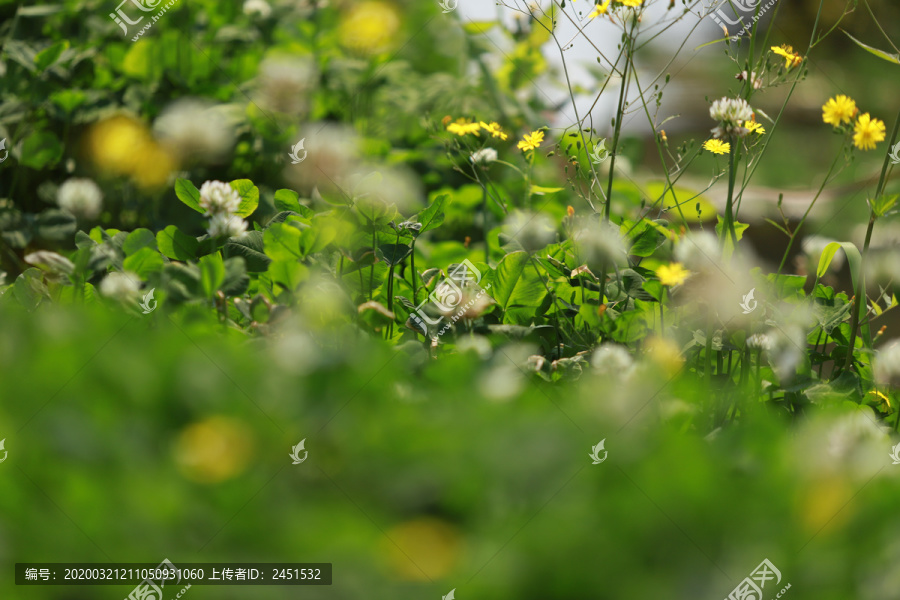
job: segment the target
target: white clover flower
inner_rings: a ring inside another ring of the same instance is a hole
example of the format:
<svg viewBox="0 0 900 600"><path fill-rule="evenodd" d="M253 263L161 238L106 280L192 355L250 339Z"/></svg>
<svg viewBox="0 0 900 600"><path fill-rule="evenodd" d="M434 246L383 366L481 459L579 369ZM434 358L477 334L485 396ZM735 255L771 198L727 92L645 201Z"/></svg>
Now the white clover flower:
<svg viewBox="0 0 900 600"><path fill-rule="evenodd" d="M521 246L528 252L534 252L542 249L555 241L556 237L555 225L548 215L541 213L514 212L506 221L504 225L504 233L518 241Z"/></svg>
<svg viewBox="0 0 900 600"><path fill-rule="evenodd" d="M720 125L712 129L715 138L719 138L729 135L745 136L749 131L740 125L742 122L752 120L754 115L753 110L745 100L741 99L722 98L714 101L710 108L710 115L712 119L720 122Z"/></svg>
<svg viewBox="0 0 900 600"><path fill-rule="evenodd" d="M237 237L242 235L247 231L248 225L246 221L236 216L223 214L214 214L210 219L208 227L209 236L214 238L221 237Z"/></svg>
<svg viewBox="0 0 900 600"><path fill-rule="evenodd" d="M268 18L272 12L271 6L264 0L246 0L243 6L243 14L250 16L257 16L263 19Z"/></svg>
<svg viewBox="0 0 900 600"><path fill-rule="evenodd" d="M772 347L772 342L769 336L763 333L758 333L750 336L746 342L748 347L751 349L769 351Z"/></svg>
<svg viewBox="0 0 900 600"><path fill-rule="evenodd" d="M634 370L634 361L631 355L626 348L618 344L604 343L596 349L591 358L591 364L595 372L603 376L614 377L627 377Z"/></svg>
<svg viewBox="0 0 900 600"><path fill-rule="evenodd" d="M103 296L122 301L127 301L133 299L138 295L140 288L140 279L136 273L127 272L113 272L108 274L101 282L99 288L100 292Z"/></svg>
<svg viewBox="0 0 900 600"><path fill-rule="evenodd" d="M199 205L206 210L206 216L217 215L233 215L239 209L241 200L240 195L227 183L219 181L206 181L201 187L199 191L200 195Z"/></svg>
<svg viewBox="0 0 900 600"><path fill-rule="evenodd" d="M102 192L95 182L85 178L70 178L59 187L57 194L57 201L59 206L77 217L91 220L99 216L102 209Z"/></svg>
<svg viewBox="0 0 900 600"><path fill-rule="evenodd" d="M296 115L307 112L314 88L318 85L319 75L315 61L309 57L275 57L267 58L260 64L258 80L258 102L271 110L285 114Z"/></svg>
<svg viewBox="0 0 900 600"><path fill-rule="evenodd" d="M494 149L489 147L478 150L471 155L470 160L475 164L485 165L495 161L498 159L498 152Z"/></svg>
<svg viewBox="0 0 900 600"><path fill-rule="evenodd" d="M717 238L712 234L705 231L689 232L684 239L675 248L674 254L677 262L681 263L691 271L702 272L715 267L720 261L720 252Z"/></svg>
<svg viewBox="0 0 900 600"><path fill-rule="evenodd" d="M900 384L900 340L894 340L894 341L880 349L875 356L874 363L874 372L876 381L881 384L892 385L896 386Z"/></svg>
<svg viewBox="0 0 900 600"><path fill-rule="evenodd" d="M229 155L235 143L234 125L219 107L203 100L189 98L178 100L166 107L153 124L154 135L183 160L214 164L222 161Z"/></svg>
<svg viewBox="0 0 900 600"><path fill-rule="evenodd" d="M301 127L301 131L312 133L307 138L308 155L301 163L287 165L284 172L285 177L297 190L310 190L317 188L323 193L341 194L349 185L347 181L360 163L359 136L352 127L330 123L311 123Z"/></svg>
<svg viewBox="0 0 900 600"><path fill-rule="evenodd" d="M589 220L583 221L577 231L573 233L573 240L577 248L580 261L588 265L590 269L598 271L604 267L610 268L616 265L623 264L626 258L626 252L623 240L618 228L614 225L602 223L590 217Z"/></svg>
<svg viewBox="0 0 900 600"><path fill-rule="evenodd" d="M40 250L26 255L24 259L26 263L31 264L52 272L67 274L73 274L75 266L69 259L55 252Z"/></svg>

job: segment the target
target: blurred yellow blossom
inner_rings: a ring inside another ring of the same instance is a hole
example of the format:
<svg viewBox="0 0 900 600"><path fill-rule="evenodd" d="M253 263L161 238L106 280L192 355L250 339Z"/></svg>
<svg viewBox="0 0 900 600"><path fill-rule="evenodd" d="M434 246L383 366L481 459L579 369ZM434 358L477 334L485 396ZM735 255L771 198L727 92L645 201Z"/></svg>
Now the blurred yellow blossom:
<svg viewBox="0 0 900 600"><path fill-rule="evenodd" d="M684 360L677 344L669 339L658 337L651 337L645 343L645 349L647 357L669 377L673 376L679 372L683 366Z"/></svg>
<svg viewBox="0 0 900 600"><path fill-rule="evenodd" d="M541 145L544 140L544 131L534 131L530 134L526 134L523 136L523 140L518 143L517 147L525 151L536 149Z"/></svg>
<svg viewBox="0 0 900 600"><path fill-rule="evenodd" d="M449 132L453 133L459 136L463 136L469 134L473 134L478 136L482 126L466 119L460 118L456 122L448 124L446 128Z"/></svg>
<svg viewBox="0 0 900 600"><path fill-rule="evenodd" d="M480 122L480 126L494 137L499 138L504 141L508 139L508 134L503 132L499 124L495 122L491 122L490 124L484 122Z"/></svg>
<svg viewBox="0 0 900 600"><path fill-rule="evenodd" d="M376 54L386 51L391 47L400 28L400 19L398 11L393 5L379 1L366 1L352 8L343 18L339 28L339 38L342 45L347 48L365 54Z"/></svg>
<svg viewBox="0 0 900 600"><path fill-rule="evenodd" d="M619 4L630 7L640 7L644 0L617 0Z"/></svg>
<svg viewBox="0 0 900 600"><path fill-rule="evenodd" d="M86 138L88 152L94 164L101 170L109 174L120 175L130 175L139 186L146 189L160 187L167 184L170 175L178 166L170 153L158 144L148 129L140 121L125 115L117 115L94 124L90 129Z"/></svg>
<svg viewBox="0 0 900 600"><path fill-rule="evenodd" d="M240 421L222 416L214 416L188 426L181 432L176 442L174 452L176 462L180 470L187 478L200 483L218 483L234 477L244 471L252 452L253 443L251 433Z"/></svg>
<svg viewBox="0 0 900 600"><path fill-rule="evenodd" d="M836 127L845 123L849 123L852 118L855 117L858 111L855 101L845 95L839 95L834 98L829 99L822 108L823 114L823 121Z"/></svg>
<svg viewBox="0 0 900 600"><path fill-rule="evenodd" d="M602 14L606 14L609 6L612 0L606 0L601 4L596 4L592 12L588 15L588 19L592 19Z"/></svg>
<svg viewBox="0 0 900 600"><path fill-rule="evenodd" d="M460 537L455 527L450 524L432 517L418 517L395 526L387 532L387 538L392 542L384 542L382 555L386 557L393 572L403 579L409 581L427 581L447 577L458 560L461 547Z"/></svg>
<svg viewBox="0 0 900 600"><path fill-rule="evenodd" d="M878 119L872 119L868 112L859 117L855 125L853 140L854 145L861 150L870 150L875 149L877 143L885 140L886 130L884 122Z"/></svg>
<svg viewBox="0 0 900 600"><path fill-rule="evenodd" d="M660 266L656 271L656 273L663 285L670 286L674 286L679 285L685 281L692 273L684 268L681 263L670 263L670 264Z"/></svg>

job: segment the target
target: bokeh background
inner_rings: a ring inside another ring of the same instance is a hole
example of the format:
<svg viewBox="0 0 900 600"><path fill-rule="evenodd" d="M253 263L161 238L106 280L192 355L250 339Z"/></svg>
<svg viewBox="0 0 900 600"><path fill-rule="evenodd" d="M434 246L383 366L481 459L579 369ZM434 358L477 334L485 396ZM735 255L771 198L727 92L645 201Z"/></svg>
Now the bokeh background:
<svg viewBox="0 0 900 600"><path fill-rule="evenodd" d="M0 432L9 456L0 466L0 599L72 600L127 597L130 586L15 587L12 566L16 562L302 561L335 563L331 587L192 587L188 598L438 598L455 588L457 598L723 598L766 557L780 569L788 598L886 600L897 597L900 550L900 478L888 454L893 441L869 407L831 401L792 421L752 405L739 428L699 431L693 417L713 400L697 383L675 376L665 356L637 374L597 368L571 383L549 383L524 374L516 365L536 350L525 342L488 357L477 345L435 362L418 343L391 348L308 314L331 303L326 296L310 303L301 328L288 320L267 340L225 328L205 310L136 315L95 305L27 311L7 296L0 303ZM452 14L425 0L228 2L181 0L135 43L110 18L114 1L0 2L0 136L11 154L0 166L0 268L9 284L24 270L23 254L36 249L72 250L75 229L159 230L171 224L197 235L203 220L175 198L172 183L177 176L194 180L251 178L261 189L258 223L275 213L274 190L288 186L313 199L366 164L387 173L385 192L415 210L441 189L454 195L432 254L439 261L441 240L479 239L473 208L480 203L436 136L446 115L497 119L517 135L541 126L567 127L558 49L504 9L480 0L462 0ZM900 94L897 68L863 52L837 29L810 54L808 78L799 85L748 195L758 204L747 236L764 261L779 258L787 240L767 222L781 192L804 210L840 146L819 112L826 98L845 92L891 127ZM695 18L661 115L681 114L667 127L672 145L707 136L708 102L734 89L736 68L719 45L698 47L717 36L716 26ZM845 169L816 208L808 233L861 242L858 226L866 218L863 188L881 164L873 152ZM772 42L806 48L818 2L782 0L770 34ZM73 220L55 210L58 187L70 177L91 177L103 192L103 212ZM661 174L649 124L634 117L623 149L633 178L643 180ZM688 32L676 32L647 47L639 65L649 73L663 69ZM605 74L581 46L570 53L585 99ZM839 25L858 38L887 47L862 5ZM898 7L887 0L869 0L881 26L898 43ZM787 90L784 86L764 93L759 107L774 116ZM876 231L875 247L894 249L899 234L889 223ZM310 159L294 167L286 154L302 137ZM845 10L841 2L827 2L822 21L829 29ZM602 136L610 120L605 99L597 107L593 124ZM287 454L304 438L309 460L293 466ZM602 439L610 455L594 466L588 453ZM807 268L801 243L789 269ZM604 45L610 36L599 22L591 33ZM828 281L848 285L846 267ZM547 208L564 212L565 198Z"/></svg>

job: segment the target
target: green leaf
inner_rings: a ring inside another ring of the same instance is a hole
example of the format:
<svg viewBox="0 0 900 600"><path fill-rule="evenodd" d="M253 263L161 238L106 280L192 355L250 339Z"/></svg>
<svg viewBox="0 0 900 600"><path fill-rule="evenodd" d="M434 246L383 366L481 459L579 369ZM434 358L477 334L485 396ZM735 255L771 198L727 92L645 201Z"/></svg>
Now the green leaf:
<svg viewBox="0 0 900 600"><path fill-rule="evenodd" d="M31 311L35 310L45 297L49 298L49 290L42 280L42 272L36 268L29 268L22 272L17 278L12 288L13 295L26 310Z"/></svg>
<svg viewBox="0 0 900 600"><path fill-rule="evenodd" d="M854 291L857 287L857 283L862 259L860 252L852 242L829 242L822 251L817 269L817 279L822 277L826 272L830 265L838 249L843 249L850 265L852 281Z"/></svg>
<svg viewBox="0 0 900 600"><path fill-rule="evenodd" d="M463 28L468 34L475 35L483 34L499 24L499 21L471 21L464 23Z"/></svg>
<svg viewBox="0 0 900 600"><path fill-rule="evenodd" d="M500 261L491 279L490 294L505 311L503 322L525 324L535 313L537 309L542 303L547 292L538 274L529 260L529 255L525 252L519 251L508 254Z"/></svg>
<svg viewBox="0 0 900 600"><path fill-rule="evenodd" d="M871 203L873 212L877 218L881 218L893 212L896 207L898 199L900 195L896 194L890 195L882 195Z"/></svg>
<svg viewBox="0 0 900 600"><path fill-rule="evenodd" d="M171 259L183 261L191 260L195 260L199 243L196 238L182 233L175 225L170 225L156 235L156 239L160 253Z"/></svg>
<svg viewBox="0 0 900 600"><path fill-rule="evenodd" d="M292 291L296 289L308 276L309 271L307 267L295 260L275 260L269 266L268 273L273 281Z"/></svg>
<svg viewBox="0 0 900 600"><path fill-rule="evenodd" d="M182 178L177 178L175 185L175 192L177 197L187 206L200 213L207 212L199 205L200 195L199 190L195 187L193 183L186 179Z"/></svg>
<svg viewBox="0 0 900 600"><path fill-rule="evenodd" d="M245 260L241 257L234 257L224 261L225 271L225 275L224 280L220 288L225 295L230 297L243 295L248 290L250 279L247 274Z"/></svg>
<svg viewBox="0 0 900 600"><path fill-rule="evenodd" d="M443 206L449 197L446 193L437 196L431 204L418 215L418 221L422 226L418 235L425 232L436 228L442 224L444 220Z"/></svg>
<svg viewBox="0 0 900 600"><path fill-rule="evenodd" d="M257 209L259 202L259 190L250 179L246 179L235 180L230 183L231 187L237 191L241 198L241 203L236 214L238 217L245 218L251 215Z"/></svg>
<svg viewBox="0 0 900 600"><path fill-rule="evenodd" d="M280 211L290 211L299 213L299 194L293 190L285 189L278 189L274 195L274 206Z"/></svg>
<svg viewBox="0 0 900 600"><path fill-rule="evenodd" d="M337 237L337 227L332 223L321 220L313 226L302 231L300 242L300 249L304 256L321 251Z"/></svg>
<svg viewBox="0 0 900 600"><path fill-rule="evenodd" d="M271 260L264 252L263 232L257 231L253 231L247 233L240 237L231 238L227 241L222 250L226 259L237 256L243 257L246 262L246 268L248 272L262 272L266 271Z"/></svg>
<svg viewBox="0 0 900 600"><path fill-rule="evenodd" d="M63 156L63 146L59 139L54 133L47 131L36 131L23 140L19 164L36 170L40 170L46 167L55 165Z"/></svg>
<svg viewBox="0 0 900 600"><path fill-rule="evenodd" d="M531 185L530 190L531 195L543 195L551 193L556 193L564 190L566 188L558 187L546 187L535 185Z"/></svg>
<svg viewBox="0 0 900 600"><path fill-rule="evenodd" d="M159 252L149 247L143 247L124 259L123 264L123 268L128 271L134 272L144 280L152 273L161 271L164 265L163 259Z"/></svg>
<svg viewBox="0 0 900 600"><path fill-rule="evenodd" d="M127 255L133 254L143 248L150 248L154 250L158 250L157 239L150 230L143 228L139 228L128 234L122 247L123 252Z"/></svg>
<svg viewBox="0 0 900 600"><path fill-rule="evenodd" d="M730 258L734 251L734 243L731 238L730 234L726 231L725 220L720 214L717 218L716 232L719 237L725 236L724 254L725 258ZM742 238L744 231L750 226L747 224L734 221L735 238L739 243Z"/></svg>
<svg viewBox="0 0 900 600"><path fill-rule="evenodd" d="M272 259L277 261L282 260L297 260L303 257L300 248L301 231L297 228L287 223L272 223L265 231L263 235L264 250L266 255Z"/></svg>
<svg viewBox="0 0 900 600"><path fill-rule="evenodd" d="M199 261L201 290L207 298L212 298L224 281L225 277L225 267L219 252L201 257Z"/></svg>
<svg viewBox="0 0 900 600"><path fill-rule="evenodd" d="M850 39L860 47L870 53L889 62L900 65L900 55L896 54L890 54L886 52L867 45L857 39L846 31L842 30Z"/></svg>
<svg viewBox="0 0 900 600"><path fill-rule="evenodd" d="M36 66L39 71L43 71L57 61L64 51L69 48L69 40L61 40L38 53L35 57L34 60Z"/></svg>
<svg viewBox="0 0 900 600"><path fill-rule="evenodd" d="M411 247L404 244L381 244L376 250L376 257L390 265L396 265L401 263L412 252Z"/></svg>
<svg viewBox="0 0 900 600"><path fill-rule="evenodd" d="M47 209L36 216L35 223L35 230L37 237L43 240L60 242L69 240L75 234L77 227L75 217L69 213L65 211L57 209Z"/></svg>

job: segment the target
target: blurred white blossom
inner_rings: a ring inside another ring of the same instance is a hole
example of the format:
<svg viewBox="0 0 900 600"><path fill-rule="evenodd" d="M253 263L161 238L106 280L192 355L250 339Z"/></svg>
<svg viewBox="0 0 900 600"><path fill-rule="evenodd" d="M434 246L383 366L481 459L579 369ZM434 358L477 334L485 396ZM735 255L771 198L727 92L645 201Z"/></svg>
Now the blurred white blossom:
<svg viewBox="0 0 900 600"><path fill-rule="evenodd" d="M486 147L475 152L470 156L472 163L480 165L485 165L495 161L498 159L498 153L494 148Z"/></svg>
<svg viewBox="0 0 900 600"><path fill-rule="evenodd" d="M269 18L273 10L266 0L245 0L243 7L243 11L245 15L252 16L257 16L263 19Z"/></svg>
<svg viewBox="0 0 900 600"><path fill-rule="evenodd" d="M874 372L877 383L895 386L900 386L900 340L894 340L877 351L874 360Z"/></svg>
<svg viewBox="0 0 900 600"><path fill-rule="evenodd" d="M242 235L247 231L248 225L246 221L236 216L223 214L215 214L211 216L208 227L208 232L211 237L237 237Z"/></svg>
<svg viewBox="0 0 900 600"><path fill-rule="evenodd" d="M192 98L178 100L167 106L156 120L153 127L154 134L164 145L168 147L183 161L213 164L220 162L228 156L235 143L235 135L233 123L224 113L224 108L216 106L206 101Z"/></svg>
<svg viewBox="0 0 900 600"><path fill-rule="evenodd" d="M127 272L110 272L101 282L99 288L101 294L106 297L122 301L128 301L135 298L138 294L140 289L140 278L135 273Z"/></svg>
<svg viewBox="0 0 900 600"><path fill-rule="evenodd" d="M297 116L307 112L313 92L317 86L319 75L314 59L309 56L298 57L294 56L277 56L267 58L260 64L257 82L258 88L257 101L262 107L288 115Z"/></svg>
<svg viewBox="0 0 900 600"><path fill-rule="evenodd" d="M504 233L517 241L527 251L531 253L542 249L556 240L556 233L554 224L548 215L541 213L536 213L517 211L508 217L504 225Z"/></svg>
<svg viewBox="0 0 900 600"><path fill-rule="evenodd" d="M57 201L60 207L68 211L77 217L91 220L99 216L102 208L102 192L95 182L90 179L82 178L70 178L59 187L57 194Z"/></svg>
<svg viewBox="0 0 900 600"><path fill-rule="evenodd" d="M39 267L49 271L65 274L73 274L75 266L69 259L57 253L45 250L41 250L27 254L24 258L25 262Z"/></svg>

